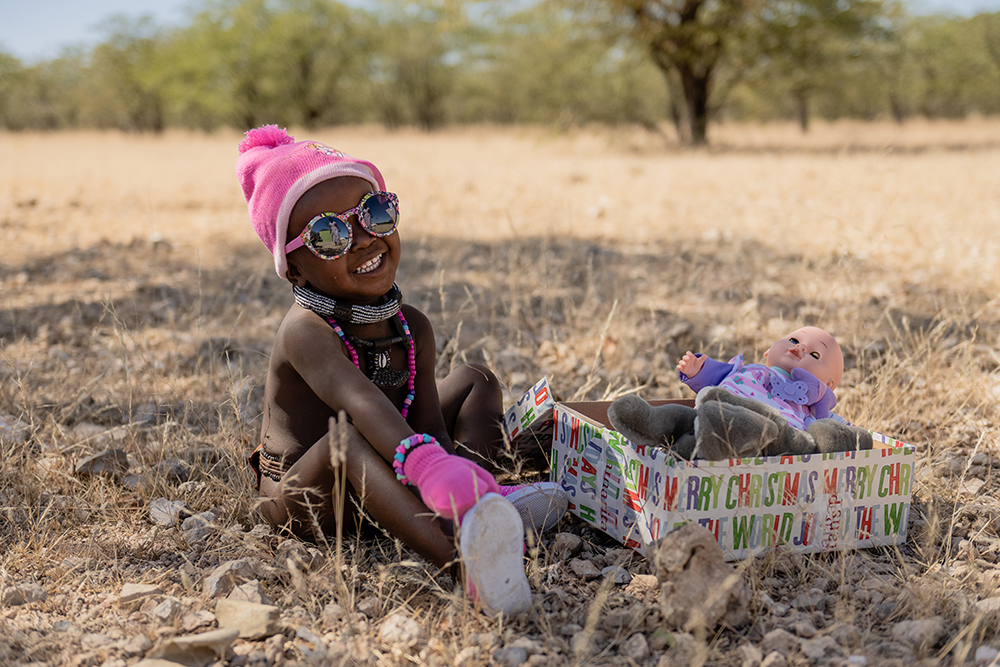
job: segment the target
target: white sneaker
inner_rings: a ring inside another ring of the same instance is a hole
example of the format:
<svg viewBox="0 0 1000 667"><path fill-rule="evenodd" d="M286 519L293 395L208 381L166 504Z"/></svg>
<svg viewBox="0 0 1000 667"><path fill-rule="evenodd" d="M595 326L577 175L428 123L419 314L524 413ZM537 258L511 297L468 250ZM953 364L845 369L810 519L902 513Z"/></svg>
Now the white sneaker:
<svg viewBox="0 0 1000 667"><path fill-rule="evenodd" d="M481 605L485 613L492 616L500 613L513 614L528 610L531 606L531 590L526 576L524 562L524 526L518 513L511 503L499 494L487 493L461 518L459 549L466 576L465 585L471 599Z"/></svg>
<svg viewBox="0 0 1000 667"><path fill-rule="evenodd" d="M517 510L525 527L538 534L546 531L554 527L567 511L569 502L568 496L558 483L552 482L539 482L531 484L516 486L501 486L501 493Z"/></svg>

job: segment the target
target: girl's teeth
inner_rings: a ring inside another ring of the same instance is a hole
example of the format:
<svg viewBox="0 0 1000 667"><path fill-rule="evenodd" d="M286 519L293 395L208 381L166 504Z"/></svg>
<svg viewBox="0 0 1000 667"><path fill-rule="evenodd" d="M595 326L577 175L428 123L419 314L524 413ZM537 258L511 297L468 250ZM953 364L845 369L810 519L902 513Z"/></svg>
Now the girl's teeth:
<svg viewBox="0 0 1000 667"><path fill-rule="evenodd" d="M382 255L380 255L359 267L354 272L361 274L370 272L377 268L381 264Z"/></svg>

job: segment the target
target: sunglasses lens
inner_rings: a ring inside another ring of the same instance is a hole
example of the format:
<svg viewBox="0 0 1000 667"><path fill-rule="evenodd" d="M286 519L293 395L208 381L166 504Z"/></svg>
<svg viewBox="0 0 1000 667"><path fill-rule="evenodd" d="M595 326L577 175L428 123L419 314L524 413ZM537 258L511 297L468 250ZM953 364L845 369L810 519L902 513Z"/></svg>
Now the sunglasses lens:
<svg viewBox="0 0 1000 667"><path fill-rule="evenodd" d="M338 218L329 215L325 215L311 223L306 244L320 256L326 259L333 259L342 255L349 249L351 242L350 230L346 224Z"/></svg>
<svg viewBox="0 0 1000 667"><path fill-rule="evenodd" d="M398 212L395 200L386 194L378 193L367 198L364 203L366 213L365 228L372 234L376 236L385 236L392 233L395 229L398 221Z"/></svg>

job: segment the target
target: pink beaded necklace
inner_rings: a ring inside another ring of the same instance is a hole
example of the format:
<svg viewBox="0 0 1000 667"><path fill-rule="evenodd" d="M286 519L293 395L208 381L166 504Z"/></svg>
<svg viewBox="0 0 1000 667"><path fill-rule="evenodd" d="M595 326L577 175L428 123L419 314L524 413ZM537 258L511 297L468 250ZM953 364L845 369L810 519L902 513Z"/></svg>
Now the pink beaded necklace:
<svg viewBox="0 0 1000 667"><path fill-rule="evenodd" d="M400 310L396 314L402 326L406 340L408 355L408 368L407 395L404 399L401 411L402 418L406 419L409 408L414 399L416 370L415 357L415 345L406 320L403 314ZM339 336L346 348L353 364L360 369L359 357L355 348L350 342L346 334L335 320L331 316L325 315L323 317Z"/></svg>

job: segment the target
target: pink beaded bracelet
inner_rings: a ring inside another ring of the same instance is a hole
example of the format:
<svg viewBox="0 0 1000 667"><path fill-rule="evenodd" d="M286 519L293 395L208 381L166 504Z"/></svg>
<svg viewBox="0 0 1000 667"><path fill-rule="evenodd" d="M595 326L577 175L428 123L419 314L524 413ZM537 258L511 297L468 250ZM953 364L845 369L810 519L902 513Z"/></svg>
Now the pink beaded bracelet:
<svg viewBox="0 0 1000 667"><path fill-rule="evenodd" d="M408 452L419 445L437 443L436 438L427 434L415 434L402 440L397 448L392 462L392 466L398 480L405 486L410 484L403 471L404 462Z"/></svg>

